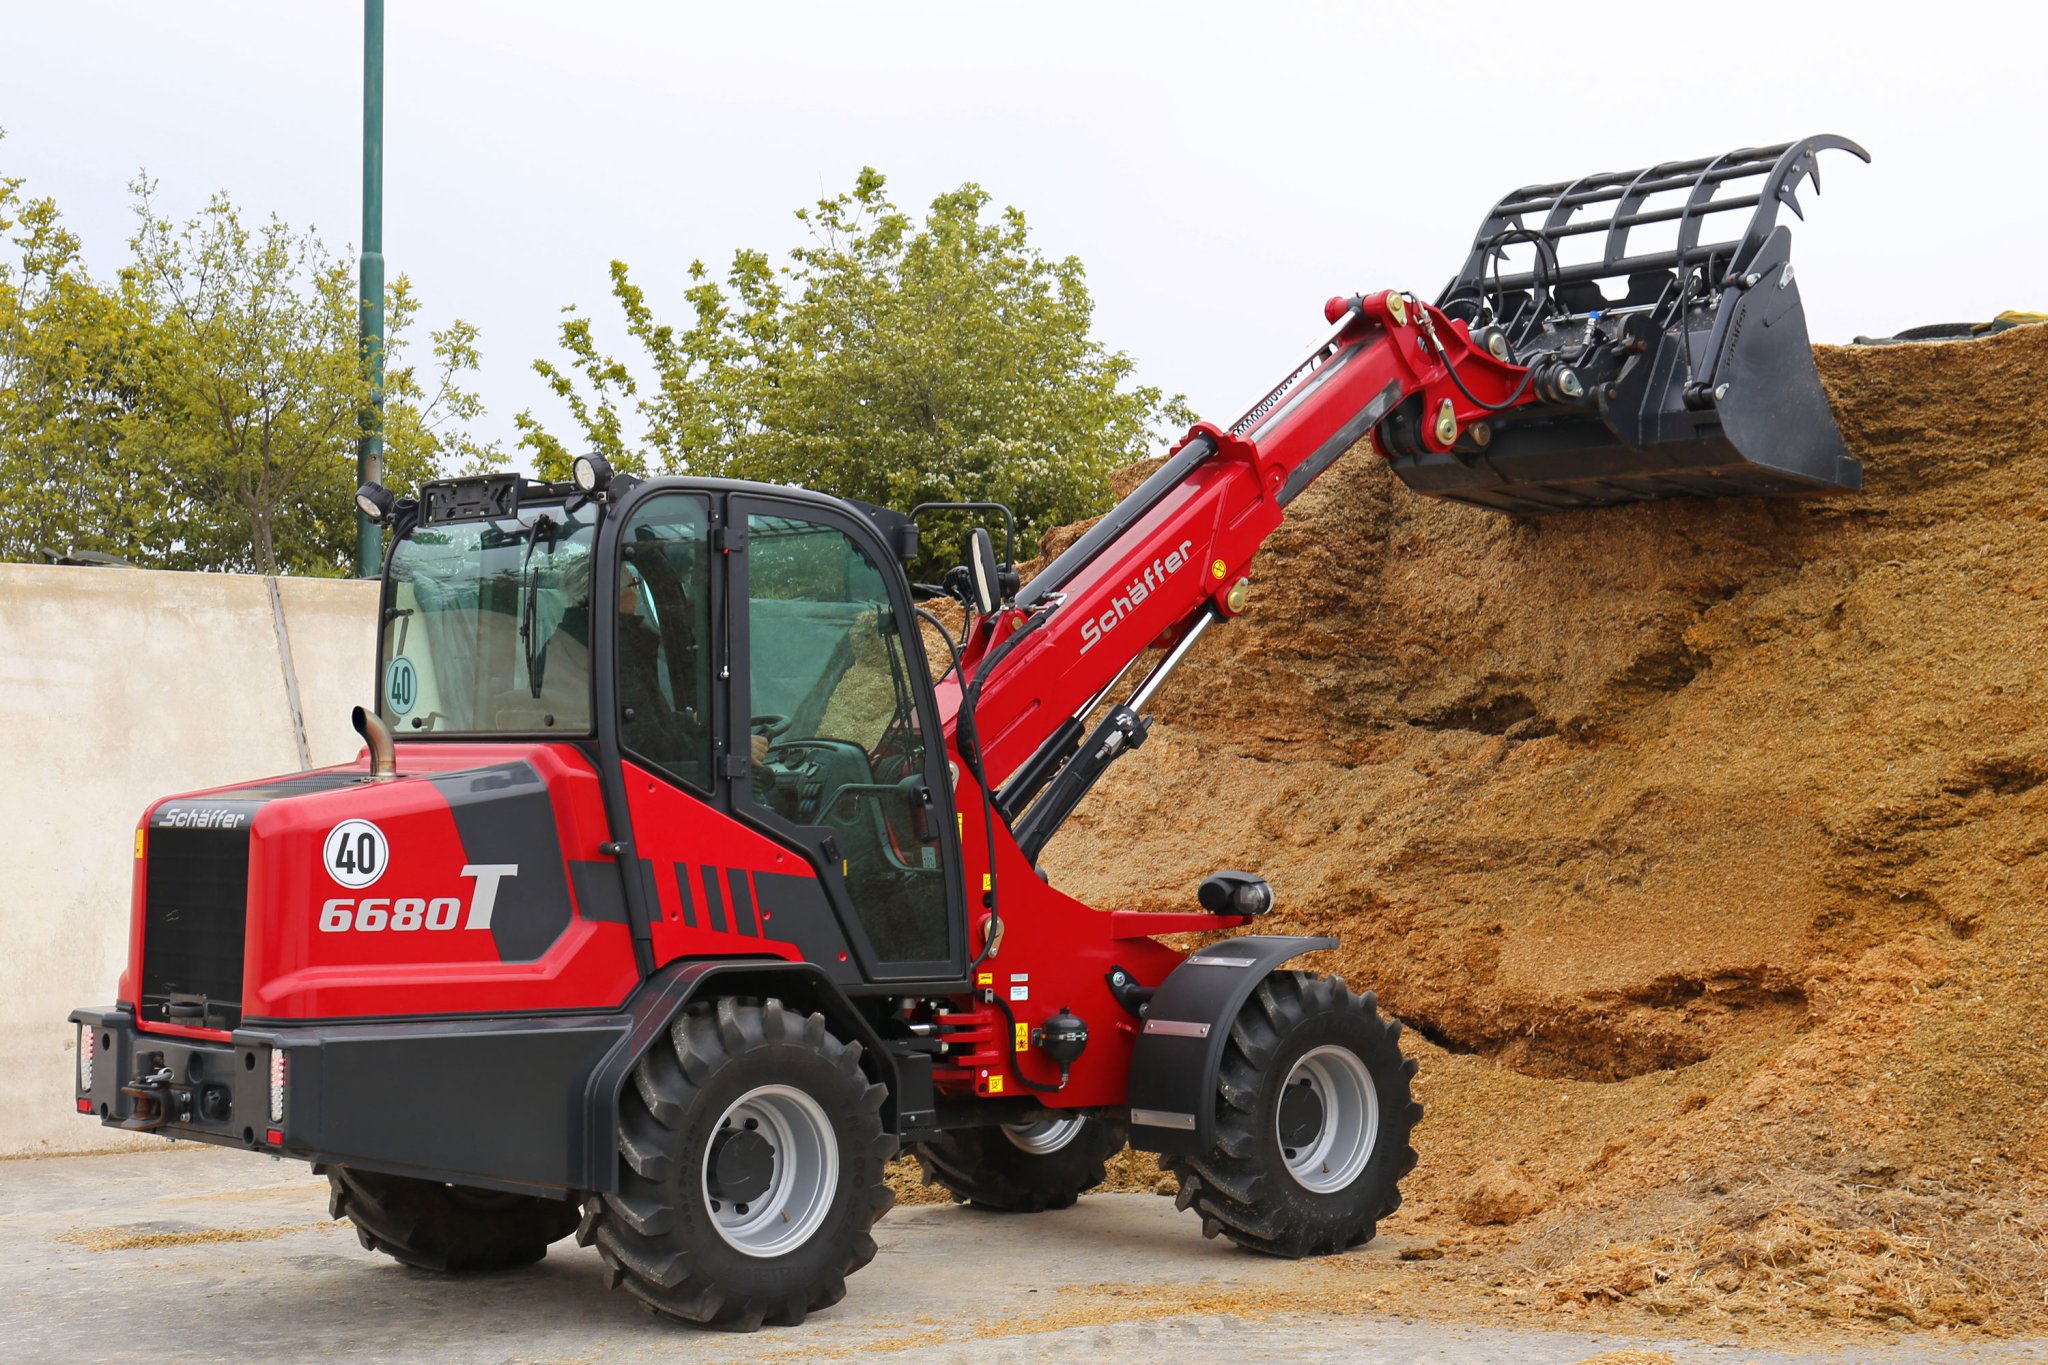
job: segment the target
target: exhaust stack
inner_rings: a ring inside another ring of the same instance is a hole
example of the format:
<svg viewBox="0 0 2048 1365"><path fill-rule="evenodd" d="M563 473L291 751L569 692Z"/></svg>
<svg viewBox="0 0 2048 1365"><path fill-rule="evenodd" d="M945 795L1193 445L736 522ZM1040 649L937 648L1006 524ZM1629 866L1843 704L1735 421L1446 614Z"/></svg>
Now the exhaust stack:
<svg viewBox="0 0 2048 1365"><path fill-rule="evenodd" d="M369 749L372 780L383 780L397 777L394 737L388 726L375 714L358 705L352 710L352 724Z"/></svg>

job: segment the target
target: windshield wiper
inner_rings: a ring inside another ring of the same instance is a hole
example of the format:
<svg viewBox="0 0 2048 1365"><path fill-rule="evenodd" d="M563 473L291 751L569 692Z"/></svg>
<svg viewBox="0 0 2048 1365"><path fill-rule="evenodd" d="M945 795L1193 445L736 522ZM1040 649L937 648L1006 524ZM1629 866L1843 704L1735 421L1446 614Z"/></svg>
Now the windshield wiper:
<svg viewBox="0 0 2048 1365"><path fill-rule="evenodd" d="M535 639L537 622L538 570L531 568L531 560L535 549L545 540L551 557L554 547L557 522L543 513L533 523L526 553L522 561L521 590L524 598L519 632L522 643L524 663L528 673L531 697L537 699L541 696L544 656Z"/></svg>

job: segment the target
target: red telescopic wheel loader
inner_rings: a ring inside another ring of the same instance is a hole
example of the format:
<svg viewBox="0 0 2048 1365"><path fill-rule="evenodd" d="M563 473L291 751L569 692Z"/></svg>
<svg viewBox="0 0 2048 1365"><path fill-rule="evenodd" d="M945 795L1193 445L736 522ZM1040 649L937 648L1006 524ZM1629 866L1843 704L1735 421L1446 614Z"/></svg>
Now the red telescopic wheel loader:
<svg viewBox="0 0 2048 1365"><path fill-rule="evenodd" d="M1125 1144L1160 1154L1206 1234L1286 1257L1361 1245L1398 1205L1418 1119L1398 1023L1341 979L1285 966L1335 940L1242 932L1186 953L1160 936L1248 930L1275 902L1258 875L1219 869L1178 913L1137 913L1082 905L1038 874L1040 852L1111 763L1145 743L1154 694L1208 631L1246 610L1255 554L1311 480L1363 442L1416 491L1517 515L1684 495L1805 495L1854 491L1861 482L1819 388L1779 212L1841 138L1816 139L1515 191L1492 210L1459 274L1433 304L1394 290L1331 299L1328 338L1236 423L1196 425L1156 472L1025 586L986 529L938 587L911 582L921 516L1006 511L957 503L895 513L789 487L620 475L588 456L562 485L506 475L432 482L404 501L371 484L359 499L388 530L374 709L355 713L367 750L357 763L159 800L136 829L129 959L113 1006L78 1010L77 1107L105 1124L314 1162L365 1245L418 1268L476 1272L533 1262L570 1233L600 1255L613 1283L674 1318L741 1328L794 1323L841 1298L892 1198L883 1170L902 1143L957 1198L1011 1211L1068 1207ZM961 603L957 640L924 602Z"/></svg>

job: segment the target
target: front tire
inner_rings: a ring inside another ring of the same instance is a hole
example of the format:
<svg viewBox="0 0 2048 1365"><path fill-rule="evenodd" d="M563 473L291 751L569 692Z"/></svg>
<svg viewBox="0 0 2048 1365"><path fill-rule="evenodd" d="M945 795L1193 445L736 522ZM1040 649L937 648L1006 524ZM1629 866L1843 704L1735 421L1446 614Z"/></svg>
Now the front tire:
<svg viewBox="0 0 2048 1365"><path fill-rule="evenodd" d="M860 1046L833 1038L822 1015L792 1014L775 998L756 1004L725 999L690 1007L637 1065L620 1101L620 1191L591 1199L577 1238L596 1245L614 1287L623 1287L654 1312L700 1324L750 1332L766 1323L792 1326L844 1297L846 1276L866 1265L877 1251L870 1229L894 1202L883 1171L897 1144L880 1123L886 1088L869 1082L859 1068Z"/></svg>
<svg viewBox="0 0 2048 1365"><path fill-rule="evenodd" d="M913 1148L927 1183L937 1183L950 1192L955 1201L1006 1212L1034 1212L1072 1207L1080 1195L1105 1182L1107 1161L1124 1148L1128 1132L1123 1124L1081 1116L1055 1116L1029 1124L979 1126L950 1131Z"/></svg>
<svg viewBox="0 0 2048 1365"><path fill-rule="evenodd" d="M1416 1163L1409 1137L1423 1110L1410 1096L1416 1062L1402 1057L1398 1044L1400 1023L1380 1018L1373 994L1353 994L1338 977L1278 971L1259 985L1233 1022L1218 1076L1215 1147L1201 1158L1171 1157L1162 1162L1180 1183L1178 1206L1200 1214L1205 1237L1224 1235L1245 1248L1287 1258L1331 1254L1371 1240L1378 1221L1400 1207L1399 1181Z"/></svg>
<svg viewBox="0 0 2048 1365"><path fill-rule="evenodd" d="M567 1201L484 1190L343 1167L329 1169L331 1218L351 1221L364 1248L383 1253L413 1268L444 1273L476 1273L508 1269L541 1261L549 1245L569 1235L578 1225L578 1207Z"/></svg>

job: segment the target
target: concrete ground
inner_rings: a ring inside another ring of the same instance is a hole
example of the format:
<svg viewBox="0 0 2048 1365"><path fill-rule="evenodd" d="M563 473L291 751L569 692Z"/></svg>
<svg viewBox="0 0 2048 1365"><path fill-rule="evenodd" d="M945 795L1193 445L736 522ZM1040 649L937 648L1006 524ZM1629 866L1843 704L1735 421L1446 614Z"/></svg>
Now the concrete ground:
<svg viewBox="0 0 2048 1365"><path fill-rule="evenodd" d="M1230 1292L1299 1289L1314 1268L1256 1257L1201 1238L1194 1221L1161 1197L1097 1195L1070 1212L1009 1218L938 1205L897 1209L878 1227L879 1258L851 1281L847 1300L796 1328L741 1338L664 1323L603 1286L596 1255L565 1241L530 1270L463 1280L419 1274L359 1248L351 1228L326 1221L326 1185L298 1164L182 1146L155 1152L0 1162L0 1357L10 1361L426 1359L437 1362L782 1360L859 1355L910 1361L1016 1361L1089 1357L1096 1361L1344 1360L1423 1365L1569 1365L1632 1347L1680 1363L1808 1365L1813 1362L2048 1362L2048 1342L1962 1349L1930 1339L1836 1354L1412 1321L1366 1313L1281 1312L1256 1317L1166 1308L1146 1294L1205 1285ZM1399 1239L1387 1236L1353 1255L1394 1256Z"/></svg>

